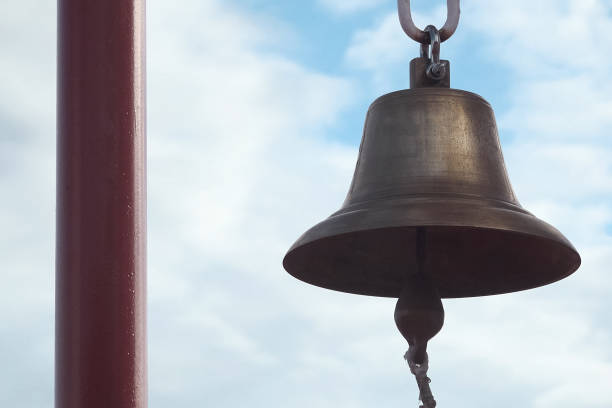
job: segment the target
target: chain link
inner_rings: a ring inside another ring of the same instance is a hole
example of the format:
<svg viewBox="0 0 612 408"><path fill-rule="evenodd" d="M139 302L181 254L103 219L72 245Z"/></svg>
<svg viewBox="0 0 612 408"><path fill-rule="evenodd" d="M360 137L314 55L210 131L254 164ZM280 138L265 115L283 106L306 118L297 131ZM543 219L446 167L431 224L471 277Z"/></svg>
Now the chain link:
<svg viewBox="0 0 612 408"><path fill-rule="evenodd" d="M398 13L401 26L404 31L409 37L418 42L424 44L429 43L429 38L427 32L419 29L413 22L411 14L410 0L398 0ZM443 42L452 36L458 25L460 14L460 0L447 0L447 18L445 23L440 30L440 41Z"/></svg>

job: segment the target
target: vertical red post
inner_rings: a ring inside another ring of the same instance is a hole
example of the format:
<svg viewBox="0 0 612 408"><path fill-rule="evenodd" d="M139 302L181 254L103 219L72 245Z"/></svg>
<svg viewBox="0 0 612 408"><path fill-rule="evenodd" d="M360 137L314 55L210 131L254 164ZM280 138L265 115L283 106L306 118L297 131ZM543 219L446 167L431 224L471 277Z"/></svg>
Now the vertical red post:
<svg viewBox="0 0 612 408"><path fill-rule="evenodd" d="M145 120L145 0L58 0L57 229L56 268L56 367L55 408L146 408L147 402L146 347L146 259Z"/></svg>

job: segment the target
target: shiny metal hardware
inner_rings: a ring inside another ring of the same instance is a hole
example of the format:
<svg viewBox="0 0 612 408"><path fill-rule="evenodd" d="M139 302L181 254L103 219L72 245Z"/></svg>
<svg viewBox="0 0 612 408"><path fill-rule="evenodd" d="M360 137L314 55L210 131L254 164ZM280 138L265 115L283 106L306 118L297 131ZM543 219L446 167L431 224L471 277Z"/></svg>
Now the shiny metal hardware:
<svg viewBox="0 0 612 408"><path fill-rule="evenodd" d="M426 70L426 74L429 79L436 81L442 80L446 74L446 65L440 61L440 37L439 32L434 25L428 25L424 30L429 34L430 40L429 44L421 44L421 58L427 58L429 61Z"/></svg>
<svg viewBox="0 0 612 408"><path fill-rule="evenodd" d="M415 41L424 44L429 44L430 40L429 34L425 31L419 29L413 22L411 14L410 0L398 0L398 13L401 26L406 34ZM444 42L453 35L458 25L460 14L460 9L459 0L447 0L447 18L445 23L439 31L440 33L440 42Z"/></svg>

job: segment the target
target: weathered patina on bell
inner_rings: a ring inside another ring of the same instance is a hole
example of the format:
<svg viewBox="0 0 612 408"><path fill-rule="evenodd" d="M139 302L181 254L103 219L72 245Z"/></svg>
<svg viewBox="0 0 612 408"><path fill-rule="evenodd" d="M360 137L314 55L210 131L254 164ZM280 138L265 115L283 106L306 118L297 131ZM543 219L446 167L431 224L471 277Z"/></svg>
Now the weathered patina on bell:
<svg viewBox="0 0 612 408"><path fill-rule="evenodd" d="M494 114L488 102L476 94L450 88L450 63L440 59L440 43L452 35L459 20L459 0L447 0L447 20L440 31L431 25L420 31L411 20L409 0L397 0L402 29L413 39L421 44L421 57L410 62L410 89L390 93L377 98L368 109L358 158L351 186L342 207L328 218L308 230L294 243L283 260L284 267L293 276L313 285L351 293L398 298L394 315L395 324L410 346L404 357L416 379L423 408L435 408L436 403L429 386L427 344L443 327L444 311L441 298L493 295L533 288L557 281L573 273L580 266L580 257L570 242L555 228L531 214L520 205L510 185L501 150Z"/></svg>
<svg viewBox="0 0 612 408"><path fill-rule="evenodd" d="M520 205L511 187L503 160L494 114L488 102L474 93L438 86L427 86L394 92L381 96L372 103L367 113L361 145L352 183L345 201L338 211L303 234L286 254L282 264L291 275L311 284L339 291L376 296L399 297L408 275L414 274L417 267L416 238L418 228L426 231L424 269L443 298L491 295L538 287L568 276L579 267L580 257L570 242L555 228L531 214Z"/></svg>

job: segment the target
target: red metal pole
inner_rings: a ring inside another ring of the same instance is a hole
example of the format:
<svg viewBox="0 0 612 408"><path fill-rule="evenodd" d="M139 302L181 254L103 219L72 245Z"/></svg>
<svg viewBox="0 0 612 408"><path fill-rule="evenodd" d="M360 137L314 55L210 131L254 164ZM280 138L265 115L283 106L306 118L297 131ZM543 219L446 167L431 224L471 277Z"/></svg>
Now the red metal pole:
<svg viewBox="0 0 612 408"><path fill-rule="evenodd" d="M145 408L147 404L146 349L146 266L145 117L144 0L58 0L57 229L56 270L56 369L55 408Z"/></svg>

